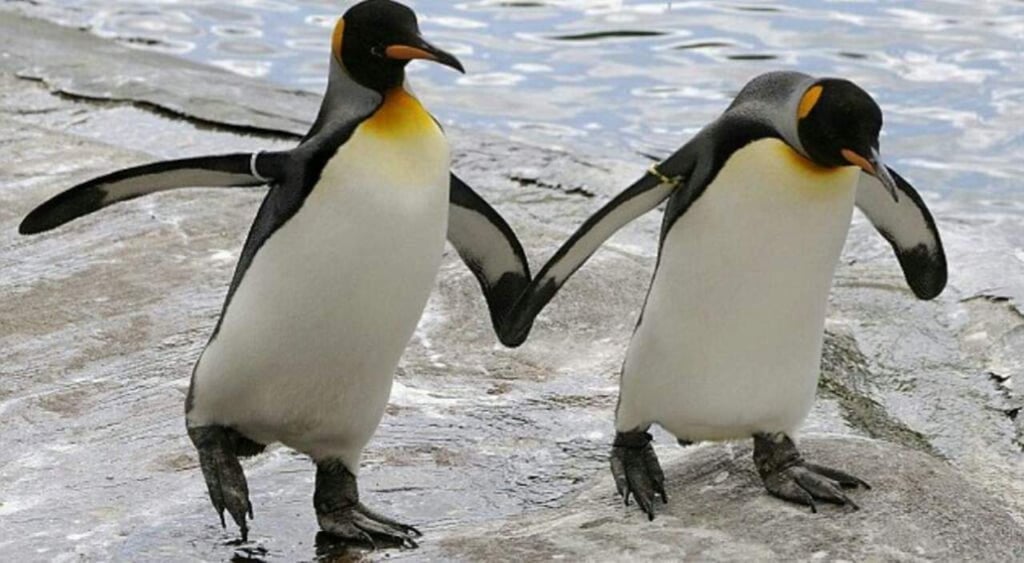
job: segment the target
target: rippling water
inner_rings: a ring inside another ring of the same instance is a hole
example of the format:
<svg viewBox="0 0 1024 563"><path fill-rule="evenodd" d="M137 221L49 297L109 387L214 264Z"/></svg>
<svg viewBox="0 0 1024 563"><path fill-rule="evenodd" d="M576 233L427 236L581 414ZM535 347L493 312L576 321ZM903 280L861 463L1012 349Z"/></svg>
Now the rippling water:
<svg viewBox="0 0 1024 563"><path fill-rule="evenodd" d="M1024 3L1020 0L846 0L637 2L622 0L409 0L420 14L425 35L456 53L469 67L465 77L434 65L418 64L411 67L418 91L441 120L597 154L664 156L719 113L749 77L780 67L851 78L877 96L887 116L883 151L894 166L926 176L932 189L971 196L1012 194L1024 176ZM247 74L318 92L324 86L330 30L336 17L352 2L249 0L229 3L197 0L161 1L38 0L32 3L5 0L30 13L77 25L138 48L170 52Z"/></svg>

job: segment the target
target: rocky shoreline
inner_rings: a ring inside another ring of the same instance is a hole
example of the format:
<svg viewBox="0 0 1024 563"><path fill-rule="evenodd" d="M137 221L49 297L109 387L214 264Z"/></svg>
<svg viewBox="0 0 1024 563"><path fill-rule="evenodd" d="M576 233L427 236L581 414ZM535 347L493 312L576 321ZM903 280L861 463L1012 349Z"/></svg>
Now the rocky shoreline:
<svg viewBox="0 0 1024 563"><path fill-rule="evenodd" d="M927 191L928 171L909 171L935 213L950 255L951 287L935 303L914 301L886 244L860 217L851 233L831 300L821 394L806 428L808 450L835 464L852 466L876 488L856 496L865 509L853 515L830 509L816 515L775 502L754 485L745 444L680 449L661 433L657 447L670 473L672 503L653 525L618 504L605 468L618 368L652 268L660 217L652 213L621 233L572 281L539 320L529 343L514 352L497 345L472 277L450 250L426 314L400 367L389 412L366 454L364 495L375 507L421 525L426 534L421 550L370 555L419 559L670 557L710 559L1002 559L1024 557L1024 400L1014 385L1024 374L1024 207L1004 202L962 202ZM168 57L134 51L76 30L0 12L0 186L0 432L5 446L0 454L0 549L16 560L225 560L235 555L287 561L361 554L313 537L312 466L300 456L279 448L248 464L256 514L251 545L234 546L209 507L181 413L188 374L215 321L242 239L263 191L187 190L120 205L43 237L18 238L15 225L38 201L95 174L155 158L286 146L306 130L319 99ZM496 206L518 231L536 268L593 209L645 169L642 157L613 161L486 137L449 124L457 170Z"/></svg>

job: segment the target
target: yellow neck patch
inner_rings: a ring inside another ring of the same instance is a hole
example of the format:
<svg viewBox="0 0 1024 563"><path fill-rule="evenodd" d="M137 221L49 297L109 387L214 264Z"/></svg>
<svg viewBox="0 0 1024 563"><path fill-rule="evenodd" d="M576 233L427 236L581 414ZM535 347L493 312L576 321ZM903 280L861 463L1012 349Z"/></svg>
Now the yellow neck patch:
<svg viewBox="0 0 1024 563"><path fill-rule="evenodd" d="M816 175L830 175L842 171L845 167L827 167L819 165L801 154L783 142L779 141L777 147L779 153L779 158L787 162L788 165L807 174Z"/></svg>
<svg viewBox="0 0 1024 563"><path fill-rule="evenodd" d="M430 114L426 111L417 98L410 94L403 87L397 87L387 92L383 103L373 115L363 123L362 127L369 133L382 136L395 137L421 134L427 131L437 130L438 126Z"/></svg>
<svg viewBox="0 0 1024 563"><path fill-rule="evenodd" d="M334 57L341 63L343 38L344 32L345 22L343 18L339 18L334 30L332 37L332 52Z"/></svg>
<svg viewBox="0 0 1024 563"><path fill-rule="evenodd" d="M851 190L855 190L860 169L852 166L832 167L820 166L802 155L781 140L772 139L757 142L752 146L758 159L770 159L770 163L763 160L758 163L743 162L758 169L755 182L761 182L764 187L782 188L782 192L794 195L806 202L821 202L849 196Z"/></svg>
<svg viewBox="0 0 1024 563"><path fill-rule="evenodd" d="M805 93L798 107L798 118L803 119L809 115L820 99L823 92L823 87L819 85L811 88Z"/></svg>

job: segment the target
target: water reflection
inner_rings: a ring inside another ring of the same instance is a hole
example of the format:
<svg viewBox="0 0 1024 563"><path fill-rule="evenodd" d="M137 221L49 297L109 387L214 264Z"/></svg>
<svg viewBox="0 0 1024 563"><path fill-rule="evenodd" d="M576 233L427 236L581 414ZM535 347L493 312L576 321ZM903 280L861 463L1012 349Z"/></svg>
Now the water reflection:
<svg viewBox="0 0 1024 563"><path fill-rule="evenodd" d="M795 68L811 73L848 76L872 91L886 109L887 154L895 155L895 165L912 164L936 171L929 184L981 191L1010 190L1024 170L1024 5L1014 1L923 0L919 2L790 0L731 3L708 1L549 0L545 1L479 0L408 0L421 13L424 33L465 60L470 74L461 78L423 64L410 67L420 93L443 120L541 142L574 145L585 131L587 150L662 155L674 150L690 132L715 116L750 77L773 68ZM0 4L88 28L133 47L180 54L237 72L317 91L324 87L328 38L336 17L350 2L311 0L292 2L253 0L231 3L191 0L161 2L78 0L39 0L34 7L18 2Z"/></svg>
<svg viewBox="0 0 1024 563"><path fill-rule="evenodd" d="M317 532L314 542L317 563L353 563L371 560L367 555L379 547L369 542L355 542L339 538L323 532ZM380 547L392 548L399 547L393 545Z"/></svg>

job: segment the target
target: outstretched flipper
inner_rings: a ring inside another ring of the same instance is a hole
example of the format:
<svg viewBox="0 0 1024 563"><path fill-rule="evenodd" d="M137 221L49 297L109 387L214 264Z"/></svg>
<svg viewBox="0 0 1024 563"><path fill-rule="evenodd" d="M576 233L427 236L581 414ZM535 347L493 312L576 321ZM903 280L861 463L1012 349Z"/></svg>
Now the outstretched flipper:
<svg viewBox="0 0 1024 563"><path fill-rule="evenodd" d="M898 194L897 202L876 177L866 173L861 174L856 197L856 205L868 218L883 237L891 244L903 269L906 280L918 298L926 300L932 299L942 292L947 282L947 262L942 243L933 218L921 197L907 181L894 171L888 169L895 182Z"/></svg>
<svg viewBox="0 0 1024 563"><path fill-rule="evenodd" d="M158 192L187 187L252 187L271 183L283 175L283 153L255 153L199 157L159 162L125 169L90 180L58 194L29 213L19 226L19 233L25 235L44 232L113 204Z"/></svg>
<svg viewBox="0 0 1024 563"><path fill-rule="evenodd" d="M488 305L495 332L501 336L503 319L530 282L530 272L528 262L523 248L511 227L490 205L455 174L451 174L448 239L479 282Z"/></svg>
<svg viewBox="0 0 1024 563"><path fill-rule="evenodd" d="M562 246L542 268L501 324L499 337L506 346L517 347L525 341L532 327L533 320L555 295L563 284L597 251L599 247L625 225L654 208L667 199L691 172L694 160L694 145L692 141L656 167L652 167L646 174L591 216Z"/></svg>

